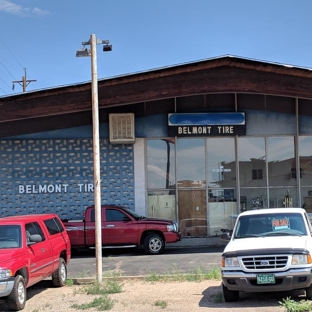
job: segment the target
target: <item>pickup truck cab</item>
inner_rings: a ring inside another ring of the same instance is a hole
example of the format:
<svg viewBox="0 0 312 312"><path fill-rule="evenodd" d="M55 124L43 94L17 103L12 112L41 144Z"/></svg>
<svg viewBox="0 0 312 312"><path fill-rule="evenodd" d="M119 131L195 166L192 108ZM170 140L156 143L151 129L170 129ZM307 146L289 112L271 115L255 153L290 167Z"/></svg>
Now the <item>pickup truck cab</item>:
<svg viewBox="0 0 312 312"><path fill-rule="evenodd" d="M179 241L181 237L177 223L173 221L165 219L148 218L143 216L139 216L131 210L122 206L110 205L103 205L101 208L102 242L102 248L119 248L144 246L143 247L147 254L160 254L164 249L166 243L171 243ZM84 220L80 221L63 220L71 242L72 249L87 248L95 248L95 212L94 205L86 208Z"/></svg>
<svg viewBox="0 0 312 312"><path fill-rule="evenodd" d="M288 291L298 289L305 289L307 298L312 298L312 248L311 225L307 214L305 210L301 208L273 208L271 209L264 209L247 211L240 214L237 219L232 233L226 233L221 235L221 239L228 241L222 255L222 283L224 300L228 302L239 300L239 292L261 292Z"/></svg>
<svg viewBox="0 0 312 312"><path fill-rule="evenodd" d="M53 285L59 287L65 285L67 276L67 265L70 261L71 253L69 238L65 229L57 215L53 214L36 214L32 215L27 215L7 217L0 219L0 299L5 299L10 310L22 310L25 306L27 297L26 292L27 288L52 275L52 281Z"/></svg>

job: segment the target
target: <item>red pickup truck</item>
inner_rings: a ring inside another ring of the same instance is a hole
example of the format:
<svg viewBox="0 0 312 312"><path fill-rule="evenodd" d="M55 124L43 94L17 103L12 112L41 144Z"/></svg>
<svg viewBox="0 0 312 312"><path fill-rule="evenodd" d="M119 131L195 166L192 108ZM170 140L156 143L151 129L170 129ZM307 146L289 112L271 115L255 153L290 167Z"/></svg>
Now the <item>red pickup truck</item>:
<svg viewBox="0 0 312 312"><path fill-rule="evenodd" d="M52 282L54 286L60 287L66 285L67 271L67 265L70 261L71 253L70 243L68 235L61 221L57 215L53 214L36 214L32 215L25 215L0 218L0 299L5 299L9 309L16 311L24 309L26 302L26 288L52 275Z"/></svg>
<svg viewBox="0 0 312 312"><path fill-rule="evenodd" d="M178 226L176 222L166 219L149 218L138 215L128 208L114 205L103 205L101 210L102 234L102 248L108 248L143 247L146 253L151 254L159 254L165 249L165 243L172 243L181 240L181 235L178 230ZM84 216L84 220L78 221L63 220L71 242L72 249L87 248L95 248L95 210L93 205L86 209Z"/></svg>

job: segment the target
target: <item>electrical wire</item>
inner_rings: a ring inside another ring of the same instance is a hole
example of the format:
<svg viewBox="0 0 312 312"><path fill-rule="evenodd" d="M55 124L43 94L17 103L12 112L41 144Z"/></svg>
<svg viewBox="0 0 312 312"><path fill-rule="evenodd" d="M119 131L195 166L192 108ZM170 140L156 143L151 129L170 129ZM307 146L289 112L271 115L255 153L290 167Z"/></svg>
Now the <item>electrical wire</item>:
<svg viewBox="0 0 312 312"><path fill-rule="evenodd" d="M10 53L19 65L23 68L23 66L21 64L9 48L2 39L1 37L0 40ZM0 61L0 63L9 74L14 80L17 80L4 64ZM11 90L11 87L0 77L0 78ZM6 94L7 94L2 88L1 90ZM14 91L14 88L13 89Z"/></svg>
<svg viewBox="0 0 312 312"><path fill-rule="evenodd" d="M6 95L7 94L1 87L0 90Z"/></svg>
<svg viewBox="0 0 312 312"><path fill-rule="evenodd" d="M0 62L1 64L11 76L15 81L16 79L15 78L11 73L1 61Z"/></svg>
<svg viewBox="0 0 312 312"><path fill-rule="evenodd" d="M1 41L11 54L17 62L22 68L24 68L15 56L5 43L2 39L1 37L0 39Z"/></svg>

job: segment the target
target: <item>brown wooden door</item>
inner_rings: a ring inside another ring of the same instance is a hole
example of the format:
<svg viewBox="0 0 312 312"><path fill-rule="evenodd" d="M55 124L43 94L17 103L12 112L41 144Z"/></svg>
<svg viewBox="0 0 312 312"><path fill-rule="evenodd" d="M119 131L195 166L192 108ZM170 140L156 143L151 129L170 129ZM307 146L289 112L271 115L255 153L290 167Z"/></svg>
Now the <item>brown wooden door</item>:
<svg viewBox="0 0 312 312"><path fill-rule="evenodd" d="M178 213L179 227L183 237L189 236L194 237L203 237L207 236L207 217L206 194L206 190L178 190Z"/></svg>

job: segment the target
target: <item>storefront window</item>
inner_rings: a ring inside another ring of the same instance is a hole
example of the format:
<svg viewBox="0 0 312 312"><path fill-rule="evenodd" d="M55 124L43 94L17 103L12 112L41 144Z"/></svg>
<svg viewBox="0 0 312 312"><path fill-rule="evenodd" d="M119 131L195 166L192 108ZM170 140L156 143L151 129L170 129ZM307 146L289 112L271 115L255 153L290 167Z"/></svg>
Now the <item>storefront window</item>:
<svg viewBox="0 0 312 312"><path fill-rule="evenodd" d="M312 187L303 187L305 188L301 188L301 194L303 199L302 201L303 205L301 206L308 212L306 213L312 214Z"/></svg>
<svg viewBox="0 0 312 312"><path fill-rule="evenodd" d="M240 195L240 212L242 212L248 210L267 208L267 189L265 188L241 188Z"/></svg>
<svg viewBox="0 0 312 312"><path fill-rule="evenodd" d="M234 138L208 138L207 141L207 153L208 171L208 175L209 187L216 188L232 187L236 187L236 174L235 153Z"/></svg>
<svg viewBox="0 0 312 312"><path fill-rule="evenodd" d="M297 207L297 188L291 187L287 188L270 188L269 191L269 200L270 208L291 207Z"/></svg>
<svg viewBox="0 0 312 312"><path fill-rule="evenodd" d="M267 149L268 153L267 157L268 161L269 186L291 186L297 184L296 179L296 175L293 173L296 172L296 168L294 154L294 137L271 137L267 139Z"/></svg>
<svg viewBox="0 0 312 312"><path fill-rule="evenodd" d="M233 228L237 214L236 189L216 189L214 190L209 190L208 215L209 225L209 235L213 236L222 234L221 229L233 229Z"/></svg>
<svg viewBox="0 0 312 312"><path fill-rule="evenodd" d="M239 137L238 140L238 153L239 169L240 187L265 187L267 178L266 171L265 146L265 139L262 137L249 137Z"/></svg>
<svg viewBox="0 0 312 312"><path fill-rule="evenodd" d="M147 181L148 189L170 189L175 188L175 148L174 139L163 139L159 140L147 140Z"/></svg>
<svg viewBox="0 0 312 312"><path fill-rule="evenodd" d="M305 136L303 137L299 137L299 151L300 173L300 180L301 186L312 186L312 137L310 136Z"/></svg>
<svg viewBox="0 0 312 312"><path fill-rule="evenodd" d="M177 179L179 187L185 187L200 188L206 186L205 171L205 143L204 139L178 139L177 144Z"/></svg>
<svg viewBox="0 0 312 312"><path fill-rule="evenodd" d="M149 217L160 218L165 218L173 220L177 220L176 213L176 200L175 191L149 191L148 194L148 215Z"/></svg>

